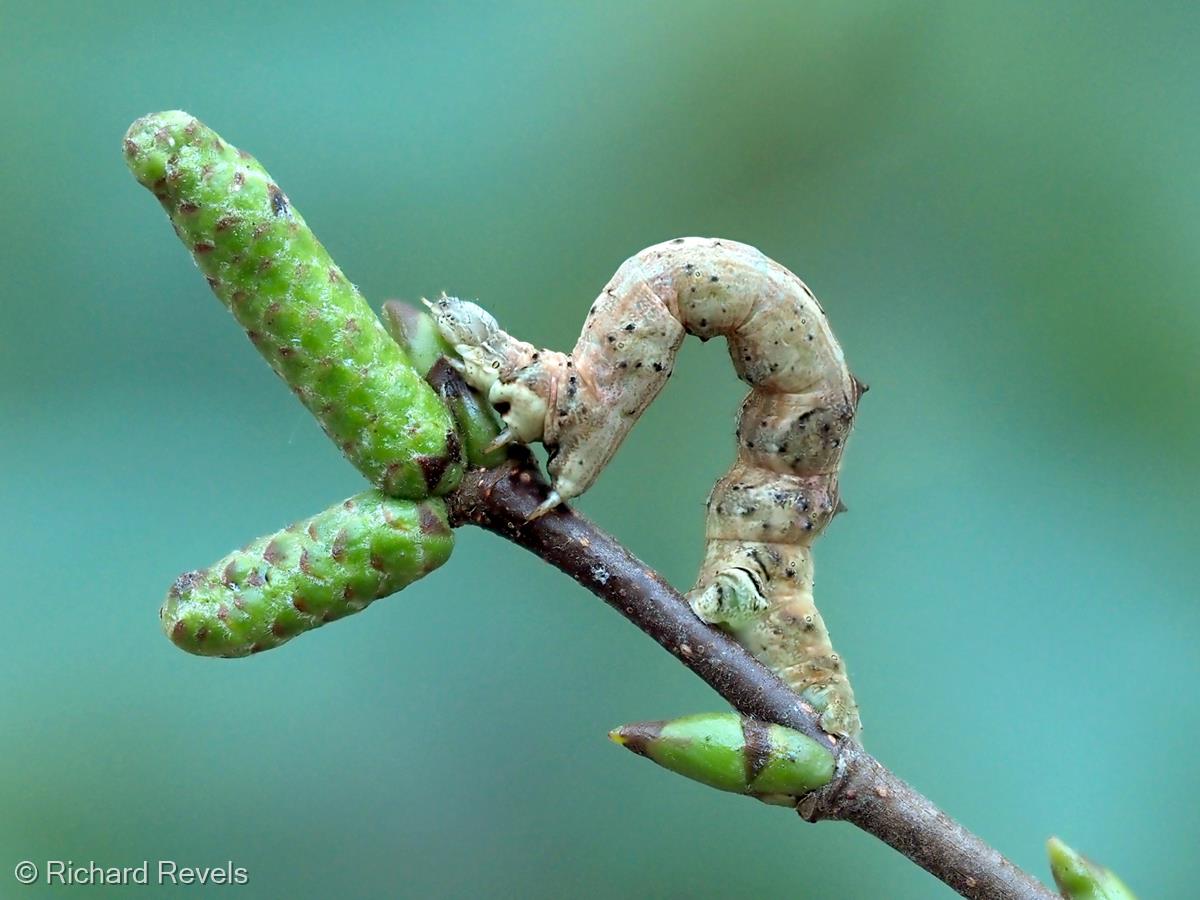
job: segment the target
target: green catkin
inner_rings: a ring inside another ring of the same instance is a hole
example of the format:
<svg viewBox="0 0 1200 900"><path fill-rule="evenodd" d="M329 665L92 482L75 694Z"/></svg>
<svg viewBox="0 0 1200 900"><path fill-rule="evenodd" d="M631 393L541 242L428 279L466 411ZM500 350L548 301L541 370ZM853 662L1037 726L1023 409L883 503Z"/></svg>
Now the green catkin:
<svg viewBox="0 0 1200 900"><path fill-rule="evenodd" d="M501 464L508 457L504 447L488 449L500 432L492 406L482 401L478 393L459 379L446 379L446 371L436 368L440 359L458 361L457 354L441 334L431 316L402 301L386 301L383 306L382 319L387 330L408 355L413 365L430 383L455 420L468 462L475 467L492 468Z"/></svg>
<svg viewBox="0 0 1200 900"><path fill-rule="evenodd" d="M744 717L734 713L705 713L667 721L645 722L622 726L609 733L613 741L671 771L720 790L751 796L767 803L794 807L804 795L829 783L834 774L834 760L830 751L816 741L794 730Z"/></svg>
<svg viewBox="0 0 1200 900"><path fill-rule="evenodd" d="M377 488L390 495L414 500L451 491L462 477L461 450L449 413L385 331L360 294L338 268L285 195L256 160L231 145L186 112L168 110L135 121L124 138L125 158L134 176L158 198L215 294L236 318L265 359L286 382L349 459Z"/></svg>
<svg viewBox="0 0 1200 900"><path fill-rule="evenodd" d="M182 574L172 586L159 614L164 632L182 650L205 656L240 657L275 647L302 633L365 608L373 601L398 591L443 564L452 552L453 538L444 502L433 497L420 502L393 499L373 490L353 497L313 517L256 540L206 569Z"/></svg>
<svg viewBox="0 0 1200 900"><path fill-rule="evenodd" d="M1087 859L1057 838L1052 838L1046 843L1052 875L1062 896L1068 900L1136 900L1135 895L1112 871Z"/></svg>

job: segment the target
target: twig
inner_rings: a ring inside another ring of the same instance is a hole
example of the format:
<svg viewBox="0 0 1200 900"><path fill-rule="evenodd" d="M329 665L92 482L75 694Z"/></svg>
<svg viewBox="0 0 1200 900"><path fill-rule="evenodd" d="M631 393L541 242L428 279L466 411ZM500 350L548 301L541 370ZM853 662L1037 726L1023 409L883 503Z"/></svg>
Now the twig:
<svg viewBox="0 0 1200 900"><path fill-rule="evenodd" d="M565 507L530 522L526 517L547 498L548 488L526 451L517 450L509 463L492 470L471 469L457 490L447 497L454 524L473 523L523 547L568 575L609 604L697 674L741 713L794 728L831 746L838 761L837 774L829 785L805 798L799 811L807 821L846 820L882 840L964 896L981 900L1056 897L1048 889L944 813L853 742L834 740L819 727L816 712L731 638L701 622L676 590L611 536Z"/></svg>

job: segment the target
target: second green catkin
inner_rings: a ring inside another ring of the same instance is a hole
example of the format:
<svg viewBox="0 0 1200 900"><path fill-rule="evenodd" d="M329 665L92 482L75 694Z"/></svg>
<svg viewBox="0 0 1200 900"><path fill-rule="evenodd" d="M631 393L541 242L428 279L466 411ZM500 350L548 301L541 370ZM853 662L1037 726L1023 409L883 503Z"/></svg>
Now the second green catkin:
<svg viewBox="0 0 1200 900"><path fill-rule="evenodd" d="M316 418L345 455L376 486L390 496L415 499L449 492L462 476L462 453L451 415L388 334L354 286L338 268L285 195L255 159L231 145L186 112L169 111L138 119L129 129L124 143L126 160L136 179L155 194L214 292L232 313L259 351Z"/></svg>
<svg viewBox="0 0 1200 900"><path fill-rule="evenodd" d="M206 569L183 574L174 583L159 614L164 632L180 648L199 655L229 657L245 656L278 646L296 635L361 610L377 599L400 590L444 563L453 549L453 538L444 501L432 497L420 502L393 499L371 490L269 536L261 537Z"/></svg>

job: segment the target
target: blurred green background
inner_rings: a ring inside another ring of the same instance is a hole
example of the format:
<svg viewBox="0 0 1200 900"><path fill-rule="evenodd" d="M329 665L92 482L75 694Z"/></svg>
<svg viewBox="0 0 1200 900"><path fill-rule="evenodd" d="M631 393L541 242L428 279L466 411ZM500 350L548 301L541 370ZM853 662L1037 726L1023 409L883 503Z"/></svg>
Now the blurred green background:
<svg viewBox="0 0 1200 900"><path fill-rule="evenodd" d="M261 159L372 303L449 291L479 299L521 337L567 349L592 299L621 261L647 244L690 233L750 242L802 275L822 300L857 375L871 384L847 458L842 490L850 508L818 545L818 598L855 679L870 750L1017 862L1046 877L1043 842L1052 832L1114 867L1145 898L1194 892L1198 783L1196 502L1200 487L1200 374L1197 7L1184 3L905 3L161 4L1 3L3 323L0 327L0 555L5 623L0 645L0 896L17 896L10 869L18 859L244 865L251 878L239 896L931 897L950 891L849 825L806 826L790 814L689 784L612 747L603 734L619 722L723 708L706 686L574 583L496 538L467 529L449 566L400 595L275 652L236 662L186 657L160 635L156 609L173 576L360 489L361 481L267 368L194 270L156 203L125 171L120 138L136 116L183 107ZM741 392L721 345L690 343L671 384L580 508L686 589L700 561L703 499L731 458L733 417ZM142 895L94 887L89 896Z"/></svg>

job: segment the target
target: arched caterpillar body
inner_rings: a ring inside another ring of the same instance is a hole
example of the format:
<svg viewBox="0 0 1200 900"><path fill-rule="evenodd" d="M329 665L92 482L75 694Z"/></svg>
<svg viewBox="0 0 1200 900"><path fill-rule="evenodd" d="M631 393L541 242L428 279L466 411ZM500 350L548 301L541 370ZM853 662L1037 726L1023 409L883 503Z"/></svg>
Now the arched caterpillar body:
<svg viewBox="0 0 1200 900"><path fill-rule="evenodd" d="M438 326L462 358L464 377L494 404L507 426L503 439L545 443L554 491L538 514L587 490L670 375L678 348L687 333L704 340L724 335L737 375L752 387L741 408L736 461L713 488L708 501L705 561L688 599L699 617L724 628L822 712L822 725L833 734L856 736L861 728L852 689L813 601L812 543L839 509L837 472L863 386L851 375L818 301L798 277L751 246L725 240L681 238L648 248L623 263L592 306L572 354L537 349L502 332L494 318L475 304L447 297L431 304Z"/></svg>

